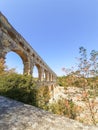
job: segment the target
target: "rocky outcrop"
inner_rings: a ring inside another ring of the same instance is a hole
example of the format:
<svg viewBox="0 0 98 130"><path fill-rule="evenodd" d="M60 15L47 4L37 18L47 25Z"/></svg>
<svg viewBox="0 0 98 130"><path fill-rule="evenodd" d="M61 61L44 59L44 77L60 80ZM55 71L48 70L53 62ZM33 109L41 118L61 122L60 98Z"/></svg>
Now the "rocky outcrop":
<svg viewBox="0 0 98 130"><path fill-rule="evenodd" d="M98 130L98 127L92 126L87 126L78 122L61 116L55 115L40 109L33 106L24 104L7 98L0 96L0 130Z"/></svg>
<svg viewBox="0 0 98 130"><path fill-rule="evenodd" d="M76 110L75 108L77 114L76 115L75 120L77 120L89 125L91 125L95 123L96 123L97 126L98 124L98 96L96 96L96 98L92 96L95 95L95 89L93 92L92 89L86 88L86 91L89 91L87 92L91 94L91 95L89 99L89 101L85 100L84 99L84 94L82 94L86 92L83 90L83 88L76 87L70 86L65 89L64 89L63 85L62 87L60 86L58 86L54 88L54 94L52 98L50 99L50 103L57 102L58 102L59 99L62 99L60 100L64 99L69 101L70 100L75 104L76 108ZM89 104L89 102L92 107L92 110L90 109ZM92 119L92 114L94 118L94 120L92 120ZM90 112L93 111L93 114ZM97 90L96 91L97 93Z"/></svg>

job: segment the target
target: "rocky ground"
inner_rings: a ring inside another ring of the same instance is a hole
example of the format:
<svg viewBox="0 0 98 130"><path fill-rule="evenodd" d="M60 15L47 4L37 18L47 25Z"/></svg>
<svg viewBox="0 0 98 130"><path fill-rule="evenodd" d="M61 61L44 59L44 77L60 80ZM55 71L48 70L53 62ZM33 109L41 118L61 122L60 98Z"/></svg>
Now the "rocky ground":
<svg viewBox="0 0 98 130"><path fill-rule="evenodd" d="M23 104L23 103L0 96L0 130L98 130L98 127L85 125L76 121L66 118L62 116L55 115L48 112L32 106L31 105Z"/></svg>
<svg viewBox="0 0 98 130"><path fill-rule="evenodd" d="M76 104L79 110L79 112L77 116L77 120L84 123L89 124L93 124L91 114L91 110L90 112L88 101L87 103L84 99L83 101L83 92L82 88L72 87L68 87L65 91L64 87L58 86L54 89L54 95L52 99L50 100L50 104L51 102L55 102L59 99L62 98L66 99L71 100ZM94 100L93 107L94 117L96 121L96 122L98 126L98 98L97 96ZM92 99L94 98L90 98L90 103L92 103Z"/></svg>

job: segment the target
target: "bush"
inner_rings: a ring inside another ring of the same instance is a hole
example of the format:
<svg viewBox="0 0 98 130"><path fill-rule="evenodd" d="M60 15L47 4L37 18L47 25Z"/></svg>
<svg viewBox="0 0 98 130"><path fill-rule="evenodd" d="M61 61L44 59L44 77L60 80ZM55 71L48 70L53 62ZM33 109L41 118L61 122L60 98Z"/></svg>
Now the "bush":
<svg viewBox="0 0 98 130"><path fill-rule="evenodd" d="M57 100L59 101L52 104L48 107L48 110L54 113L55 114L63 115L68 117L72 119L75 119L77 115L77 111L78 112L76 108L78 107L70 100L63 99L59 99L61 100Z"/></svg>
<svg viewBox="0 0 98 130"><path fill-rule="evenodd" d="M0 95L9 97L10 98L23 102L29 104L39 107L43 107L46 103L47 102L49 101L49 97L48 88L47 86L43 87L40 87L36 86L36 83L32 77L27 75L22 75L14 73L9 74L9 73L7 74L3 74L5 75L0 76Z"/></svg>

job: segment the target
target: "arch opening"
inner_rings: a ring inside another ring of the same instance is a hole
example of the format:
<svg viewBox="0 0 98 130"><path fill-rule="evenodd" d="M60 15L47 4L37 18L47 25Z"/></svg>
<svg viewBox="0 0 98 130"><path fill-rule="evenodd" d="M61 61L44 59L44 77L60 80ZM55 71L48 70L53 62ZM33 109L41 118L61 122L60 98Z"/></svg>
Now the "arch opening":
<svg viewBox="0 0 98 130"><path fill-rule="evenodd" d="M37 81L39 78L39 74L37 65L34 65L33 69L32 73L33 71L32 75L35 81Z"/></svg>
<svg viewBox="0 0 98 130"><path fill-rule="evenodd" d="M6 59L5 60L6 66L7 64L8 69L15 69L15 72L19 74L23 74L23 70L24 66L23 64L23 60L19 54L15 52L11 51L7 53L5 57Z"/></svg>

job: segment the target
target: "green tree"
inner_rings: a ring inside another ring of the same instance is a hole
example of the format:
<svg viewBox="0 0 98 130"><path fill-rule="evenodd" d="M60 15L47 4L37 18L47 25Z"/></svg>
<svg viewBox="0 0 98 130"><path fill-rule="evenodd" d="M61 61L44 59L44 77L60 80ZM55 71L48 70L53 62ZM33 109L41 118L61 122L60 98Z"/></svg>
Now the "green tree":
<svg viewBox="0 0 98 130"><path fill-rule="evenodd" d="M84 47L80 47L79 49L80 57L78 59L78 65L77 70L73 71L73 70L69 72L69 75L71 75L71 79L70 81L73 86L81 87L83 90L83 98L85 101L86 105L88 108L91 114L91 119L94 125L95 124L96 126L96 121L95 117L97 110L95 108L94 103L95 105L95 101L98 91L97 93L98 86L98 82L97 84L98 80L98 52L94 50L92 50L89 57L88 58L87 51ZM92 84L94 86L92 87L93 89L91 93L90 87L91 89L91 87ZM92 92L93 92L93 96L94 95L92 98L91 100L91 96ZM96 79L97 77L97 81Z"/></svg>

